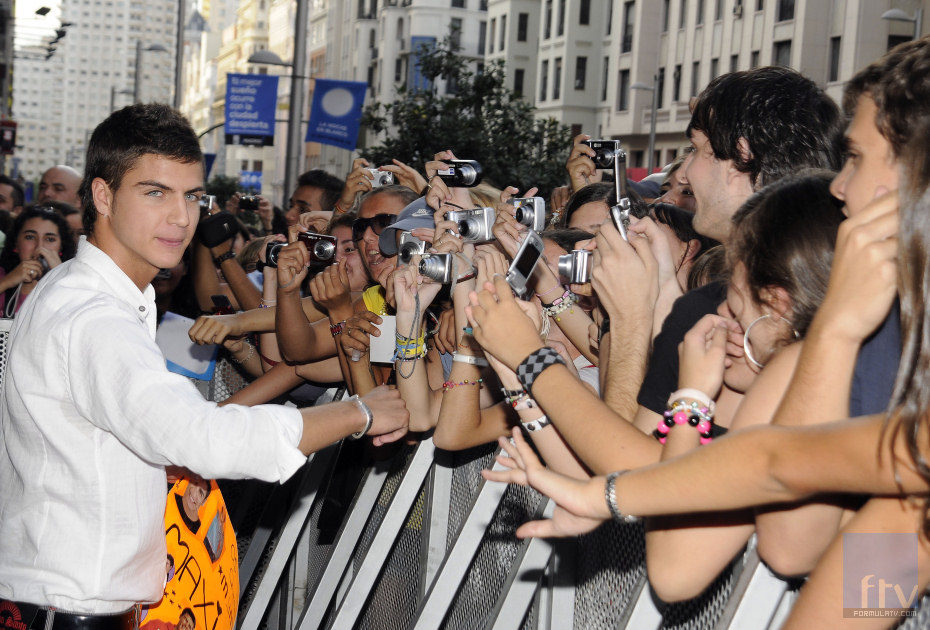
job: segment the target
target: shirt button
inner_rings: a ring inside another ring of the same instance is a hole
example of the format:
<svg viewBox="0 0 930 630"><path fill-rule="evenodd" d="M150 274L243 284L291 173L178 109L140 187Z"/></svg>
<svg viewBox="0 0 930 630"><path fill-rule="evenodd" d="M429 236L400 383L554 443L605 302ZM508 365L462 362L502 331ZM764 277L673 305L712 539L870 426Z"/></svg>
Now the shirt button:
<svg viewBox="0 0 930 630"><path fill-rule="evenodd" d="M143 306L139 306L139 311L141 312L145 312L146 308Z"/></svg>

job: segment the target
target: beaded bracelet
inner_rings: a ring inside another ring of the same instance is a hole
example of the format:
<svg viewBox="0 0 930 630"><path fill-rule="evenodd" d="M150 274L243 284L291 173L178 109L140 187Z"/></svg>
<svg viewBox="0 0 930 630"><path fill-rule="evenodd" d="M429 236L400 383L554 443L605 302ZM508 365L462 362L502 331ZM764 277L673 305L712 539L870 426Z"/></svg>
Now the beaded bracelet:
<svg viewBox="0 0 930 630"><path fill-rule="evenodd" d="M508 404L512 406L521 399L530 395L523 389L515 389L513 390L501 387L501 391L505 401Z"/></svg>
<svg viewBox="0 0 930 630"><path fill-rule="evenodd" d="M565 288L562 284L558 284L550 289L542 293L536 293L536 297L541 298L545 297L553 292L561 289L564 293Z"/></svg>
<svg viewBox="0 0 930 630"><path fill-rule="evenodd" d="M260 304L260 308L270 308L276 305L276 300L266 300L262 297Z"/></svg>
<svg viewBox="0 0 930 630"><path fill-rule="evenodd" d="M470 380L466 379L460 382L447 381L442 384L443 392L446 392L451 390L458 386L469 385L476 385L480 387L483 382L483 378L480 378L476 380Z"/></svg>
<svg viewBox="0 0 930 630"><path fill-rule="evenodd" d="M515 411L519 411L529 409L535 409L537 406L533 398L528 395L530 394L525 394L510 404Z"/></svg>
<svg viewBox="0 0 930 630"><path fill-rule="evenodd" d="M573 306L578 302L578 298L571 290L566 290L561 297L554 300L552 304L543 306L542 312L548 316L555 318L557 322L560 321L560 314L568 310L573 311Z"/></svg>
<svg viewBox="0 0 930 630"><path fill-rule="evenodd" d="M545 414L540 417L531 421L521 421L521 424L524 429L529 432L534 432L539 431L552 423Z"/></svg>
<svg viewBox="0 0 930 630"><path fill-rule="evenodd" d="M255 352L255 346L250 343L245 342L249 349L248 353L245 357L241 359L237 358L235 354L231 354L233 359L236 363L242 364L250 360L254 356Z"/></svg>
<svg viewBox="0 0 930 630"><path fill-rule="evenodd" d="M707 407L695 402L690 403L685 400L679 400L669 405L653 434L660 443L664 444L668 433L673 426L687 424L697 429L700 435L700 444L703 445L712 442L713 411Z"/></svg>
<svg viewBox="0 0 930 630"><path fill-rule="evenodd" d="M334 338L338 335L344 333L347 320L343 320L335 324L330 324L330 330L331 334Z"/></svg>

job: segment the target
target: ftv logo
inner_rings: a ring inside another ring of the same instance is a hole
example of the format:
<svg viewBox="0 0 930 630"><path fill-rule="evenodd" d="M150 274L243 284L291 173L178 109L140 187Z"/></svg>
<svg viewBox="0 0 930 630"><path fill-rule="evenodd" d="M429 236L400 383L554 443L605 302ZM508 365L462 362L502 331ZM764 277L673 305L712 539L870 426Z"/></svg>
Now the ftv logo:
<svg viewBox="0 0 930 630"><path fill-rule="evenodd" d="M913 616L916 612L914 608L918 594L917 549L918 542L916 533L851 533L843 535L844 617L898 617Z"/></svg>

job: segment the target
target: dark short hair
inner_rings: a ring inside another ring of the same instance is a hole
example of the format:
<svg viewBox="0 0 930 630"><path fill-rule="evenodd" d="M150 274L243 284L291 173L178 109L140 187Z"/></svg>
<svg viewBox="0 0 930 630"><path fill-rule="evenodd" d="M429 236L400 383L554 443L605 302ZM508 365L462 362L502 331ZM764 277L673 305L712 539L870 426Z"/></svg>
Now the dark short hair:
<svg viewBox="0 0 930 630"><path fill-rule="evenodd" d="M687 131L689 138L693 131L702 131L708 138L716 158L724 160L732 160L738 170L749 175L751 183L756 190L803 168L840 169L843 155L843 134L845 123L836 104L814 82L792 69L783 67L763 67L756 69L725 74L712 80L697 98ZM747 158L741 152L739 142L742 137L747 141L750 154Z"/></svg>
<svg viewBox="0 0 930 630"><path fill-rule="evenodd" d="M326 234L332 234L333 230L339 227L345 227L352 228L354 221L357 217L357 214L353 212L347 212L345 213L335 214L329 223L326 229Z"/></svg>
<svg viewBox="0 0 930 630"><path fill-rule="evenodd" d="M84 210L83 221L86 233L92 235L97 216L97 210L93 202L91 183L97 178L103 179L112 191L118 190L126 173L145 155L157 155L184 163L202 163L203 157L197 136L187 120L180 112L165 104L150 103L130 105L113 113L95 128L88 145L85 170L79 191Z"/></svg>
<svg viewBox="0 0 930 630"><path fill-rule="evenodd" d="M19 207L23 206L25 197L23 186L15 180L5 175L0 174L0 184L5 184L10 186L12 190L13 203L14 207Z"/></svg>
<svg viewBox="0 0 930 630"><path fill-rule="evenodd" d="M745 265L751 298L757 303L762 303L761 290L779 287L786 291L792 301L791 324L803 338L825 295L829 279L838 227L844 219L841 202L832 196L829 189L835 173L824 171L807 171L795 176L785 178L766 187L749 198L733 217L733 238L727 249L730 267L737 261Z"/></svg>
<svg viewBox="0 0 930 630"><path fill-rule="evenodd" d="M15 252L17 239L25 223L31 219L38 218L52 222L57 226L61 243L61 260L65 261L74 257L77 249L72 230L62 215L47 203L27 206L15 219L10 229L0 256L0 266L8 273L21 262L19 255Z"/></svg>
<svg viewBox="0 0 930 630"><path fill-rule="evenodd" d="M322 209L328 211L333 209L341 194L344 185L344 181L333 175L321 169L314 169L301 174L298 178L296 186L297 188L306 186L319 188L323 191L322 200Z"/></svg>

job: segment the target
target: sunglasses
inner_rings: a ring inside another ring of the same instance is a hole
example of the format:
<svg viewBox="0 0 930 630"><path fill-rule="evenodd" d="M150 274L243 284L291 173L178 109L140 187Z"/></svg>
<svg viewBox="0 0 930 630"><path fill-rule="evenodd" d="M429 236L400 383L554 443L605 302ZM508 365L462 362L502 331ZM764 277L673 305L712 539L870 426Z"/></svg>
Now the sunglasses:
<svg viewBox="0 0 930 630"><path fill-rule="evenodd" d="M392 214L377 214L370 218L359 218L355 219L352 225L352 237L354 242L360 240L368 228L371 228L375 235L380 235L384 229L390 225L396 220L397 216Z"/></svg>

